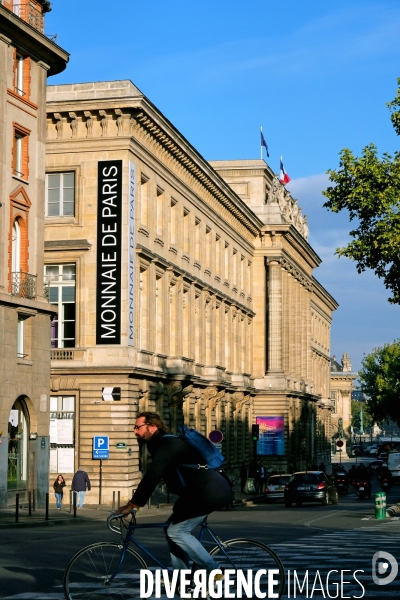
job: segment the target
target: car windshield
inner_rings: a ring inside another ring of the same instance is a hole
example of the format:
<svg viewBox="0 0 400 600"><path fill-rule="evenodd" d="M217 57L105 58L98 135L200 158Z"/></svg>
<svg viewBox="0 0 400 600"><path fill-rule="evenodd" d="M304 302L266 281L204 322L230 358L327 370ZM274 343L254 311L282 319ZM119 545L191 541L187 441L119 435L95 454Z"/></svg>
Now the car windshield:
<svg viewBox="0 0 400 600"><path fill-rule="evenodd" d="M285 485L289 479L291 477L287 476L271 476L268 481L268 485Z"/></svg>
<svg viewBox="0 0 400 600"><path fill-rule="evenodd" d="M321 474L315 473L304 473L306 474L301 474L295 475L294 480L296 484L315 484L320 482L321 480Z"/></svg>

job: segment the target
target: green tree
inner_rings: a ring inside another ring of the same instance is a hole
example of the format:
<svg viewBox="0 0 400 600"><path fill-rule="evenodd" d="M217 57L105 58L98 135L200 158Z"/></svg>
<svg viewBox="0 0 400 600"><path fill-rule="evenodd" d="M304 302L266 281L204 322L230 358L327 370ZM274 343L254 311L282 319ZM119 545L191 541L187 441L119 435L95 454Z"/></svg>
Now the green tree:
<svg viewBox="0 0 400 600"><path fill-rule="evenodd" d="M382 278L385 286L390 292L389 302L400 305L400 152L395 152L394 157L385 152L380 159L375 144L370 144L363 149L361 157L356 158L350 149L343 149L340 153L339 170L327 170L333 184L322 193L329 199L323 206L336 213L344 209L348 209L350 221L354 220L357 226L349 232L353 239L346 247L336 249L336 254L350 258L356 262L357 271L361 273L367 268L372 269L378 277ZM400 135L400 79L399 77L397 95L393 101L388 103L392 122L397 134Z"/></svg>
<svg viewBox="0 0 400 600"><path fill-rule="evenodd" d="M400 339L390 344L386 344L382 347L375 349L362 360L362 368L359 372L360 386L361 390L370 398L368 401L368 409L374 421L378 423L390 418L398 424L400 424Z"/></svg>

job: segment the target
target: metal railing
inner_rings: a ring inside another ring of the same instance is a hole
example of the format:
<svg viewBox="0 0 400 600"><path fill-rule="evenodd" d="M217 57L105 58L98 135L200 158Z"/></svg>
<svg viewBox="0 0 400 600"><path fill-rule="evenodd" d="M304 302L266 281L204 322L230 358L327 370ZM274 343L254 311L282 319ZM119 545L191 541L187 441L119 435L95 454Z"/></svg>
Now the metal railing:
<svg viewBox="0 0 400 600"><path fill-rule="evenodd" d="M37 276L24 272L11 272L11 295L25 298L30 299L36 299L36 282Z"/></svg>

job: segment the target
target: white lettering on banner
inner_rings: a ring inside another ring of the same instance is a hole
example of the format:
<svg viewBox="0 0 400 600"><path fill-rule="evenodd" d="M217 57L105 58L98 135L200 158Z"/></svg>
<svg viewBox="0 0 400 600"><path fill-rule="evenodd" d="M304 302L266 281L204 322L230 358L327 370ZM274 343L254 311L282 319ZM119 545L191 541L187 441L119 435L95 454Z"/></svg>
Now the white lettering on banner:
<svg viewBox="0 0 400 600"><path fill-rule="evenodd" d="M98 166L98 216L97 239L97 282L96 305L96 344L120 344L121 320L121 234L122 212L122 178L123 160L99 161Z"/></svg>
<svg viewBox="0 0 400 600"><path fill-rule="evenodd" d="M134 346L134 299L135 287L134 283L135 273L135 195L136 183L135 179L136 175L135 166L133 162L129 161L129 203L128 226L128 346Z"/></svg>

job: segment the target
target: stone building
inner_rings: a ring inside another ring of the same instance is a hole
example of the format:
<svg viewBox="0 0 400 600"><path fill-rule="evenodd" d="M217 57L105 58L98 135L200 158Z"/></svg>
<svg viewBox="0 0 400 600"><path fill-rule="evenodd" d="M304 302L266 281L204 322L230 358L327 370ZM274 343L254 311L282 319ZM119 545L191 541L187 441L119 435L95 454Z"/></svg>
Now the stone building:
<svg viewBox="0 0 400 600"><path fill-rule="evenodd" d="M223 432L222 450L231 473L253 458L250 427L258 419L262 436L257 450L266 464L277 468L302 467L329 455L330 408L329 393L329 351L331 318L337 304L312 275L320 260L307 242L308 225L297 204L263 160L207 162L141 92L129 80L53 86L48 87L45 237L45 280L49 286L50 302L58 307L58 317L53 321L51 341L51 469L71 474L80 463L89 472L93 485L92 498L97 501L102 467L102 499L109 499L113 490L120 490L125 499L138 481L147 457L141 456L132 431L137 411L147 409L160 411L173 428L182 420L206 434L217 428ZM109 458L101 464L93 458L93 436L109 436Z"/></svg>
<svg viewBox="0 0 400 600"><path fill-rule="evenodd" d="M48 486L49 468L49 386L50 370L49 349L50 319L54 312L46 297L43 282L46 109L46 78L65 69L69 55L43 34L45 13L50 10L50 3L44 0L9 2L5 0L0 4L0 243L0 334L2 341L0 348L0 507L4 507L19 491L21 500L25 499L26 491L36 489L38 505L43 505Z"/></svg>
<svg viewBox="0 0 400 600"><path fill-rule="evenodd" d="M348 445L351 445L351 436L352 432L351 427L352 422L351 405L352 394L354 382L358 378L358 373L352 371L349 354L344 353L339 364L334 355L331 359L330 376L330 399L332 403L331 430L332 452L338 452L339 450L336 445L337 440L343 440L342 455L347 456L349 450Z"/></svg>

